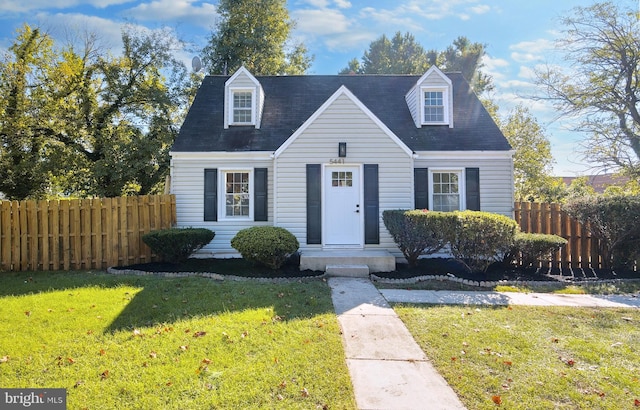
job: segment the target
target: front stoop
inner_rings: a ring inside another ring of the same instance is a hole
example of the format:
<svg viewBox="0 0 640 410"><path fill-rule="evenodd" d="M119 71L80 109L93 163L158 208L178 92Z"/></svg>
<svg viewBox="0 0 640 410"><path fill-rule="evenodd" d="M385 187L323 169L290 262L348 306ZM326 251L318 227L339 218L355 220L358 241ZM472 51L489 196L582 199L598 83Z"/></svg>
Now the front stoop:
<svg viewBox="0 0 640 410"><path fill-rule="evenodd" d="M390 272L396 269L395 258L391 253L385 250L369 250L365 251L359 250L333 250L329 251L305 251L301 253L300 260L300 270L327 271L327 268L332 265L365 265L368 269L368 273L385 272ZM353 276L350 274L340 276ZM363 274L359 272L358 276Z"/></svg>
<svg viewBox="0 0 640 410"><path fill-rule="evenodd" d="M366 265L344 264L337 264L333 265L326 265L326 274L329 276L351 277L358 278L369 278L369 267Z"/></svg>

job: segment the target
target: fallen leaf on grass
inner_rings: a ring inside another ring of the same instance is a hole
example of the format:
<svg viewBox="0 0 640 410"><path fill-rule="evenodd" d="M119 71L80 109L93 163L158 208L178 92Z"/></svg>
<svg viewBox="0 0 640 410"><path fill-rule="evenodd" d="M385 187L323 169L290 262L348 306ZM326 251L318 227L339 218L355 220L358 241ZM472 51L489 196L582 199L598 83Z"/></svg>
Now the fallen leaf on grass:
<svg viewBox="0 0 640 410"><path fill-rule="evenodd" d="M636 407L640 407L640 400L638 399L634 399L634 406Z"/></svg>
<svg viewBox="0 0 640 410"><path fill-rule="evenodd" d="M99 354L99 355L104 356L106 353L107 352L103 349L100 349Z"/></svg>
<svg viewBox="0 0 640 410"><path fill-rule="evenodd" d="M633 318L629 317L621 317L621 319L625 321L632 322L633 320Z"/></svg>
<svg viewBox="0 0 640 410"><path fill-rule="evenodd" d="M309 397L309 393L307 389L305 388L304 387L301 391L302 398L303 397Z"/></svg>
<svg viewBox="0 0 640 410"><path fill-rule="evenodd" d="M189 346L187 345L182 345L178 348L180 348L180 350L184 351L188 350Z"/></svg>
<svg viewBox="0 0 640 410"><path fill-rule="evenodd" d="M26 311L24 312L27 317L31 316L31 311Z"/></svg>
<svg viewBox="0 0 640 410"><path fill-rule="evenodd" d="M157 353L155 351L151 351L149 354L150 359L151 358L155 358L157 357Z"/></svg>
<svg viewBox="0 0 640 410"><path fill-rule="evenodd" d="M501 396L497 395L493 395L495 396L492 396L492 400L496 405L500 405L502 402Z"/></svg>
<svg viewBox="0 0 640 410"><path fill-rule="evenodd" d="M211 362L211 360L207 358L204 358L202 361L203 364L210 364Z"/></svg>
<svg viewBox="0 0 640 410"><path fill-rule="evenodd" d="M4 363L8 362L10 357L8 355L4 355L6 356L0 357L0 363Z"/></svg>
<svg viewBox="0 0 640 410"><path fill-rule="evenodd" d="M77 381L76 382L73 387L76 388L85 383L84 382L83 380L79 380Z"/></svg>
<svg viewBox="0 0 640 410"><path fill-rule="evenodd" d="M193 334L193 337L201 337L206 335L206 332L204 331L198 331Z"/></svg>
<svg viewBox="0 0 640 410"><path fill-rule="evenodd" d="M106 371L103 371L100 375L101 380L104 380L108 378L109 376L109 370L104 370Z"/></svg>
<svg viewBox="0 0 640 410"><path fill-rule="evenodd" d="M75 359L74 359L70 357L69 358L68 356L67 361L69 364L74 364L76 362Z"/></svg>

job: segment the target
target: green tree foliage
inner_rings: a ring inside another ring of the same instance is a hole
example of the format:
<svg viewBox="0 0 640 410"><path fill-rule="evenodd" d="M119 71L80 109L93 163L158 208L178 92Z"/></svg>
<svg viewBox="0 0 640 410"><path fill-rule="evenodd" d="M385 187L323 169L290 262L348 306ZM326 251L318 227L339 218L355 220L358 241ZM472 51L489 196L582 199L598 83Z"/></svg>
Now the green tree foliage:
<svg viewBox="0 0 640 410"><path fill-rule="evenodd" d="M454 40L452 45L448 46L443 52L437 54L436 65L445 71L457 71L461 72L464 78L469 82L476 93L480 94L483 92L493 90L492 78L488 75L481 72L483 65L482 59L486 53L486 45L479 43L471 43L469 39L462 35ZM430 53L433 54L437 53L435 50Z"/></svg>
<svg viewBox="0 0 640 410"><path fill-rule="evenodd" d="M243 65L255 75L304 74L311 65L312 59L303 43L291 44L290 33L295 24L289 17L285 0L221 0L218 6L220 21L211 35L207 46L202 50L203 60L210 74L225 74L234 72Z"/></svg>
<svg viewBox="0 0 640 410"><path fill-rule="evenodd" d="M553 161L550 142L544 134L544 130L537 122L528 109L521 105L517 105L501 123L501 130L515 151L514 158L514 174L515 198L519 201L548 201L553 179L551 176Z"/></svg>
<svg viewBox="0 0 640 410"><path fill-rule="evenodd" d="M22 199L28 197L37 197L43 195L47 181L47 165L43 158L45 148L46 138L37 132L40 121L45 119L40 114L45 103L46 96L41 88L33 88L31 84L47 82L47 68L53 61L52 40L38 31L26 26L19 34L0 65L0 191L10 199Z"/></svg>
<svg viewBox="0 0 640 410"><path fill-rule="evenodd" d="M188 102L187 74L184 66L172 57L179 45L168 30L138 32L128 25L123 30L122 37L124 48L120 56L103 55L98 52L95 36L87 36L79 49L73 45L56 48L48 36L24 25L12 46L13 56L6 56L0 64L3 73L17 73L1 77L0 100L5 104L0 112L2 129L3 149L0 158L1 179L8 182L0 186L0 191L15 199L61 193L79 196L115 196L133 193L149 194L163 181L169 166L168 151L178 130L179 123ZM15 172L21 168L29 168L29 172ZM11 186L22 187L21 192Z"/></svg>
<svg viewBox="0 0 640 410"><path fill-rule="evenodd" d="M384 35L370 43L369 49L364 54L360 60L354 58L349 62L347 67L341 70L341 74L353 73L358 74L424 74L431 65L436 65L444 71L460 71L478 94L493 89L491 77L481 72L482 65L482 59L486 53L486 46L480 43L472 43L465 37L459 37L444 51L431 50L427 51L417 42L412 34L396 32L394 36L390 39Z"/></svg>
<svg viewBox="0 0 640 410"><path fill-rule="evenodd" d="M352 72L358 74L423 74L432 64L427 59L427 54L424 48L417 42L412 34L408 33L402 34L398 32L390 39L384 34L379 38L371 42L368 50L364 52L361 62L355 58L349 62L349 66L342 70L340 74L344 74Z"/></svg>
<svg viewBox="0 0 640 410"><path fill-rule="evenodd" d="M537 72L537 83L544 89L544 95L536 97L551 101L562 115L575 117L577 122L576 130L586 132L590 136L585 144L585 158L609 168L616 168L637 179L640 175L640 80L640 34L637 4L628 3L626 7L621 3L606 2L574 8L569 16L562 19L566 28L557 43L558 48L564 52L565 66L550 66Z"/></svg>
<svg viewBox="0 0 640 410"><path fill-rule="evenodd" d="M632 268L633 261L640 255L640 197L627 195L617 196L603 196L588 196L574 197L563 206L563 210L576 219L587 226L593 236L598 238L602 261L605 268Z"/></svg>

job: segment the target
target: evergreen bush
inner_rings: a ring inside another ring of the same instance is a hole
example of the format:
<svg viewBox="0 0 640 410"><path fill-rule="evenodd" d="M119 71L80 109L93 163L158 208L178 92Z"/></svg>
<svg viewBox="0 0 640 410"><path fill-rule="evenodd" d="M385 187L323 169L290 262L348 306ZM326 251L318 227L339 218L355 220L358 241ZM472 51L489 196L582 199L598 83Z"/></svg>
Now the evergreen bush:
<svg viewBox="0 0 640 410"><path fill-rule="evenodd" d="M204 228L170 228L161 230L152 231L142 236L143 242L151 248L152 252L160 256L163 261L179 263L185 261L195 252L210 242L216 234L212 231Z"/></svg>
<svg viewBox="0 0 640 410"><path fill-rule="evenodd" d="M503 215L493 213L477 211L458 211L450 213L454 216L454 226L448 235L448 240L451 252L454 257L466 263L473 272L484 272L492 262L503 259L513 245L518 226L515 220Z"/></svg>
<svg viewBox="0 0 640 410"><path fill-rule="evenodd" d="M266 226L259 226L243 229L238 232L231 241L231 246L239 252L244 259L257 263L262 264L272 269L279 269L287 260L292 255L299 249L299 243L296 237L286 229L280 227Z"/></svg>
<svg viewBox="0 0 640 410"><path fill-rule="evenodd" d="M418 258L422 255L426 255L435 253L441 250L447 243L447 237L446 232L450 231L453 225L453 219L450 213L429 211L427 210L385 210L383 213L383 221L386 227L408 262L409 266L416 266Z"/></svg>
<svg viewBox="0 0 640 410"><path fill-rule="evenodd" d="M546 234L526 233L518 232L515 237L513 246L503 260L508 264L513 264L520 255L523 267L529 267L535 264L539 261L546 260L550 260L553 254L567 244L567 240L559 236Z"/></svg>
<svg viewBox="0 0 640 410"><path fill-rule="evenodd" d="M599 239L600 252L603 258L603 264L605 268L628 268L632 265L634 260L640 256L640 196L614 195L612 196L590 196L573 198L563 205L563 210L588 228L593 236Z"/></svg>

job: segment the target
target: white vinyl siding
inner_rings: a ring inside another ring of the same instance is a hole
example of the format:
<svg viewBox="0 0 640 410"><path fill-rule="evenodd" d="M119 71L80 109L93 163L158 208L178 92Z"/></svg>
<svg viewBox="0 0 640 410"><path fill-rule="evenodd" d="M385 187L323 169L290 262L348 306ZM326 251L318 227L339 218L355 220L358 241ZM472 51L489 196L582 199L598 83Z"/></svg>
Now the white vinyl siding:
<svg viewBox="0 0 640 410"><path fill-rule="evenodd" d="M492 156L492 152L485 152L472 155L468 153L444 152L436 154L428 152L418 152L418 157L415 161L415 168L429 168L429 173L443 170L452 170L476 167L480 169L480 201L481 211L497 213L513 217L513 175L511 159L506 152ZM461 177L464 180L465 176L463 171ZM482 159L482 155L487 156ZM430 197L430 207L432 202Z"/></svg>
<svg viewBox="0 0 640 410"><path fill-rule="evenodd" d="M273 225L273 162L269 157L270 153L243 158L237 155L229 154L229 158L221 158L220 153L215 153L209 156L205 153L194 155L178 153L172 153L171 192L176 198L177 227L201 227L210 229L216 233L212 242L197 253L204 255L209 255L213 254L219 257L232 256L238 256L237 252L230 245L230 241L239 230L258 225ZM221 196L224 196L225 187L221 182L222 175L227 171L247 171L249 166L253 176L253 168L268 168L268 222L254 222L253 217L245 218L224 218L225 208L220 205ZM204 169L214 169L218 169L218 221L204 221Z"/></svg>
<svg viewBox="0 0 640 410"><path fill-rule="evenodd" d="M345 95L341 95L280 154L274 165L278 174L276 189L277 213L275 217L276 225L286 228L296 235L301 245L301 249L320 249L322 245L306 245L306 164L329 164L331 160L338 158L338 143L347 142L347 156L344 160L344 165L379 164L380 245L365 245L365 249L387 249L395 253L399 251L386 230L381 216L384 209L410 208L413 204L413 162L411 157L394 141L353 101Z"/></svg>

